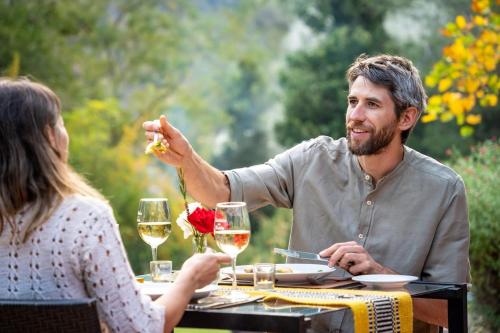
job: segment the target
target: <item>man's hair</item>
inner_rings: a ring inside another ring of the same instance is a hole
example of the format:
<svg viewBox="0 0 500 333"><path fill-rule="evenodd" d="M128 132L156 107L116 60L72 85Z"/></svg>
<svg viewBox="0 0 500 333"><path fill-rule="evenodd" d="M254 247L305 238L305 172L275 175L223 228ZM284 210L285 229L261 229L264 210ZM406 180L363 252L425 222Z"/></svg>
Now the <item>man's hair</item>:
<svg viewBox="0 0 500 333"><path fill-rule="evenodd" d="M411 61L403 57L388 55L380 55L369 57L365 55L360 55L347 71L346 76L350 87L360 75L375 84L383 86L387 88L395 105L395 113L398 120L402 114L408 107L415 107L418 111L417 121L410 129L406 130L401 133L401 140L404 145L409 135L427 105L427 96L417 69L415 67Z"/></svg>
<svg viewBox="0 0 500 333"><path fill-rule="evenodd" d="M66 195L75 194L103 198L100 194L86 183L63 159L59 151L51 145L48 130L54 129L61 114L61 102L54 92L44 85L33 82L25 78L17 79L4 78L0 77L0 235L7 222L11 227L12 237L24 242L29 234L48 219ZM19 234L20 228L14 221L16 214L29 207L31 213L23 217L23 232Z"/></svg>

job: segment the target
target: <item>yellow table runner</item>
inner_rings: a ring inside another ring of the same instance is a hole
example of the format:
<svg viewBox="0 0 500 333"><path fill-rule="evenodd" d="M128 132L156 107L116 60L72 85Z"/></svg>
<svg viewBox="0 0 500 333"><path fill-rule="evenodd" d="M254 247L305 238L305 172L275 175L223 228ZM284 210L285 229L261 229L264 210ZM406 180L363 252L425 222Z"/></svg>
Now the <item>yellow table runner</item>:
<svg viewBox="0 0 500 333"><path fill-rule="evenodd" d="M412 298L407 292L399 291L375 291L359 290L337 289L315 289L293 288L276 288L272 291L262 291L254 290L253 287L238 287L238 289L253 296L264 295L264 301L273 300L282 300L294 303L321 306L348 306L352 311L353 315L355 332L392 332L411 333L413 328ZM223 290L231 287L219 286Z"/></svg>

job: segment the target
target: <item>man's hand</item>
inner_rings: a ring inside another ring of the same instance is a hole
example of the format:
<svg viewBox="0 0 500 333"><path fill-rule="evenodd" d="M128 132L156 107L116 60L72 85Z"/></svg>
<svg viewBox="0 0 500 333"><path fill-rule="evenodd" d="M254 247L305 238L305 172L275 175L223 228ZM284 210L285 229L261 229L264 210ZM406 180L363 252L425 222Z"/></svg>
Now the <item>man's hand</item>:
<svg viewBox="0 0 500 333"><path fill-rule="evenodd" d="M336 265L344 269L353 275L366 274L398 274L393 271L381 265L374 260L366 250L364 247L354 241L342 243L337 243L328 248L321 251L319 255L323 257L330 257L328 264L331 267Z"/></svg>
<svg viewBox="0 0 500 333"><path fill-rule="evenodd" d="M168 149L162 151L158 150L153 150L154 155L164 162L175 167L182 167L185 158L192 154L192 148L189 142L182 134L179 130L174 127L167 121L166 117L162 115L158 121L147 121L143 123L143 127L146 131L145 135L148 142L149 143L153 142L155 133L158 133L158 138L164 146L168 148Z"/></svg>
<svg viewBox="0 0 500 333"><path fill-rule="evenodd" d="M146 131L145 135L149 143L153 142L156 132L158 138L166 149L161 150L157 149L153 149L152 153L159 159L168 164L177 168L182 168L187 191L195 200L200 202L209 207L214 207L219 202L230 201L230 188L225 175L219 170L213 167L204 160L195 152L187 139L183 136L181 132L170 124L167 120L165 116L160 116L159 120L153 121L147 121L143 123L143 127Z"/></svg>

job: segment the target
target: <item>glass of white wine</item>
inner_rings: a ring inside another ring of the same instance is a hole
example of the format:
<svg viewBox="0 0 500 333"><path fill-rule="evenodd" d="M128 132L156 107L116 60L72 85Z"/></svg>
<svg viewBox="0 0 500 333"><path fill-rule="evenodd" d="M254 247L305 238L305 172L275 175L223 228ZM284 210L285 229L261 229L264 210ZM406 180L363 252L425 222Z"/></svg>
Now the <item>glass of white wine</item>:
<svg viewBox="0 0 500 333"><path fill-rule="evenodd" d="M143 241L150 245L152 249L152 255L153 261L157 261L157 247L167 240L171 232L171 228L170 211L167 198L144 198L140 200L137 216L137 226L139 234Z"/></svg>
<svg viewBox="0 0 500 333"><path fill-rule="evenodd" d="M220 249L232 258L232 269L233 275L232 284L233 288L237 288L236 267L236 263L237 255L247 248L250 238L251 230L247 206L245 202L225 202L216 204L214 231L215 241Z"/></svg>

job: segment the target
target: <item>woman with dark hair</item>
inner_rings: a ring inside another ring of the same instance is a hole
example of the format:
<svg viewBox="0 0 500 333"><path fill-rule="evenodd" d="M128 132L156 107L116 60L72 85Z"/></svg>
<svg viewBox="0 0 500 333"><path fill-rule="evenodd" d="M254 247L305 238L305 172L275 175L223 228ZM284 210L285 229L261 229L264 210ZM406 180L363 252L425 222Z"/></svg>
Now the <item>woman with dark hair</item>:
<svg viewBox="0 0 500 333"><path fill-rule="evenodd" d="M112 210L102 195L85 182L67 163L69 139L61 115L61 104L59 98L47 86L24 79L0 78L0 298L17 299L66 299L88 297L96 297L99 316L104 325L112 331L129 332L170 332L180 319L195 289L202 287L215 279L221 263L231 262L229 256L218 254L195 255L187 260L169 291L154 302L140 292L129 264Z"/></svg>

